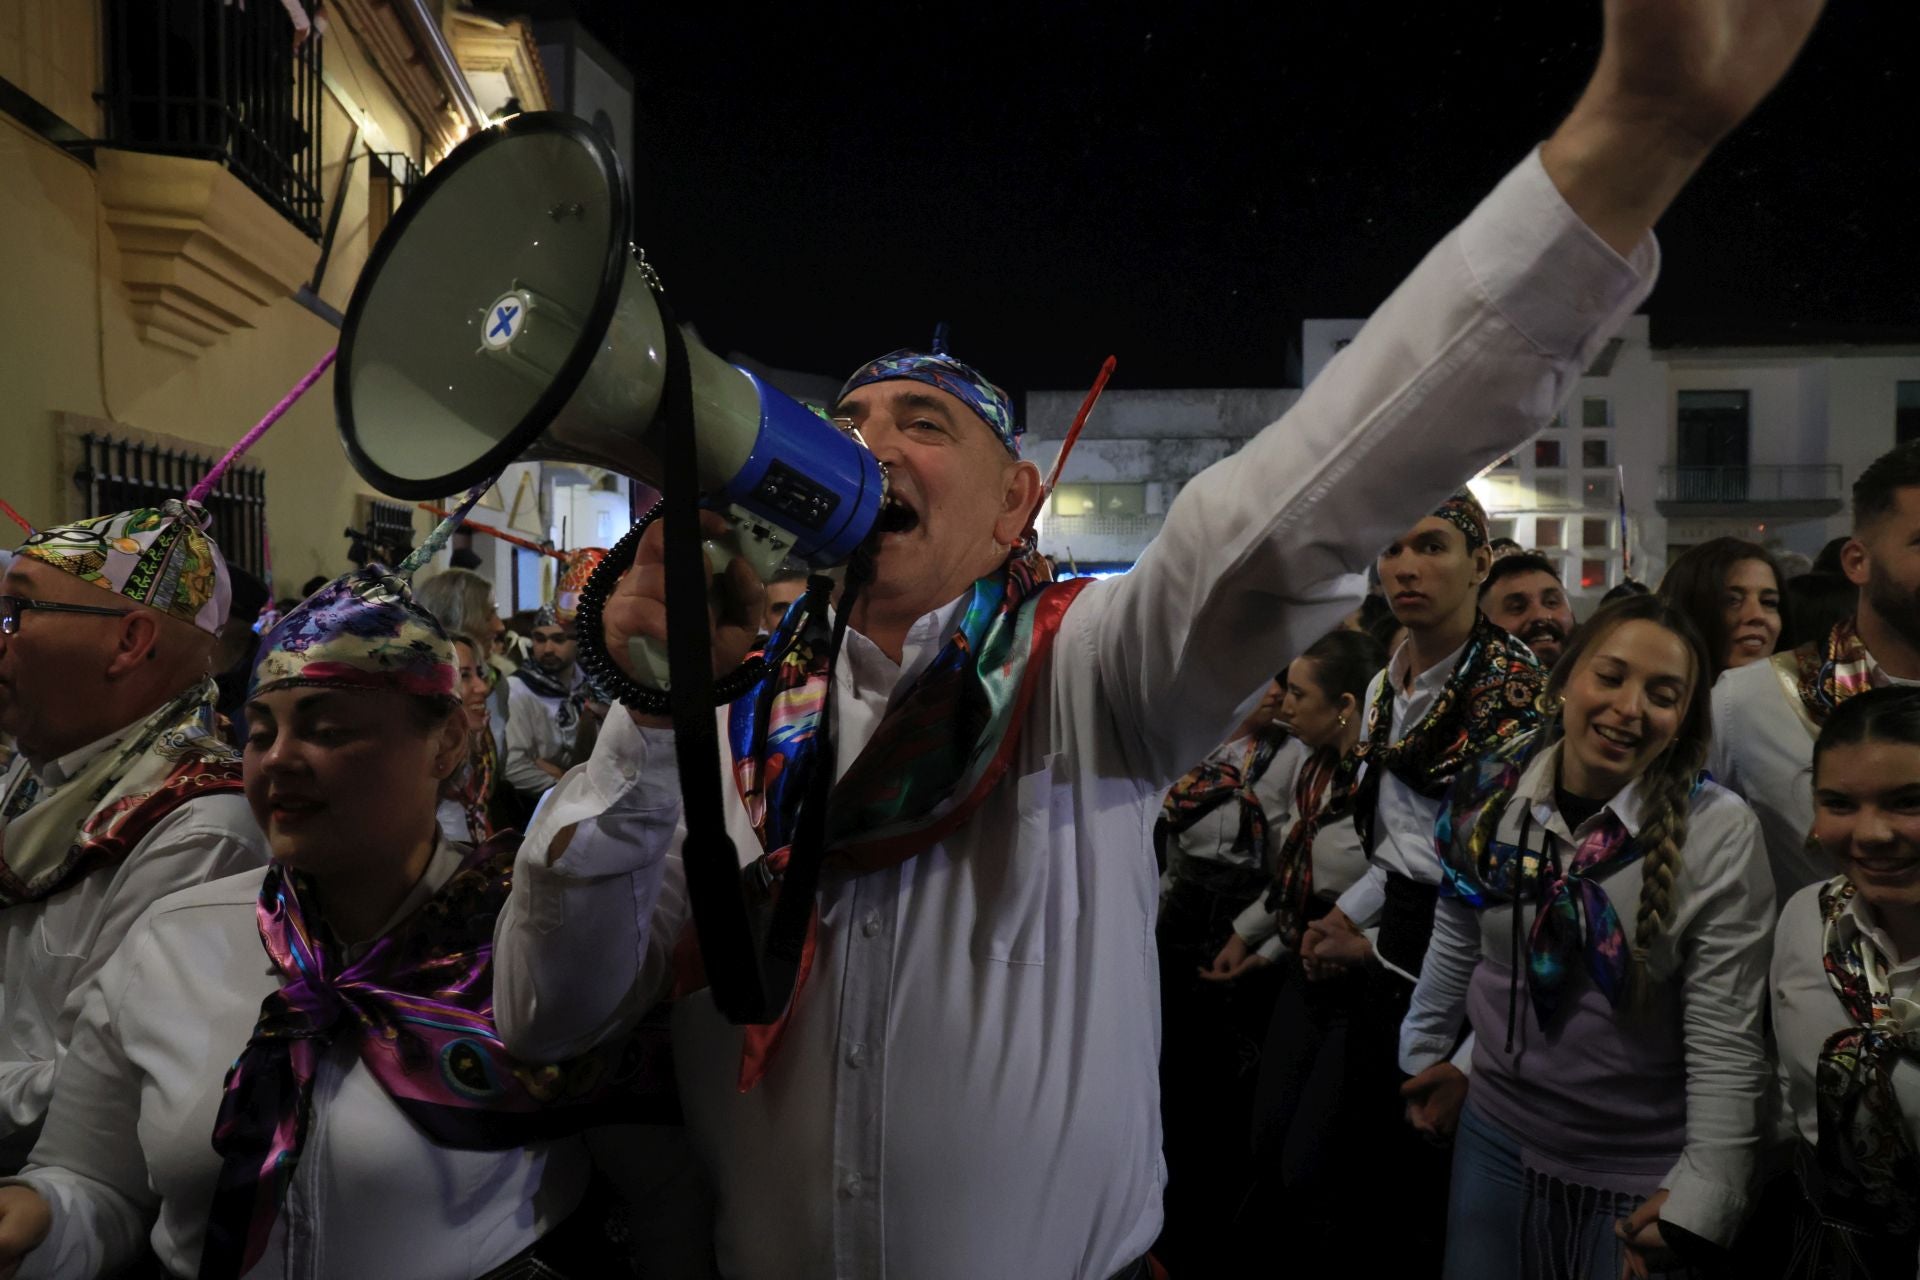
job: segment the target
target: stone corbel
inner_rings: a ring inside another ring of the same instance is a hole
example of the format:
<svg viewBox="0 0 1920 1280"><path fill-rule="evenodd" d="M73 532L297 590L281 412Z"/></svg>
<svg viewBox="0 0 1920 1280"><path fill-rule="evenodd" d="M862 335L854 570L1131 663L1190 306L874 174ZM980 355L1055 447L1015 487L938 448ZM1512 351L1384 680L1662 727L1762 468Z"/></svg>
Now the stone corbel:
<svg viewBox="0 0 1920 1280"><path fill-rule="evenodd" d="M236 329L253 327L268 307L294 294L310 273L317 253L314 243L224 167L211 160L103 149L96 152L98 190L104 218L119 248L119 275L128 290L140 338L151 344L194 357Z"/></svg>

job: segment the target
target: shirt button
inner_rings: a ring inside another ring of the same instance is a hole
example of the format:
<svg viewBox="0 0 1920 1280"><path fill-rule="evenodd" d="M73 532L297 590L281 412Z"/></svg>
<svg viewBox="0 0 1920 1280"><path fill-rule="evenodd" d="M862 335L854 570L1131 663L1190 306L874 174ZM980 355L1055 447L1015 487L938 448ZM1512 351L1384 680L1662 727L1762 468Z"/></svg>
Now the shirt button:
<svg viewBox="0 0 1920 1280"><path fill-rule="evenodd" d="M849 1173L843 1180L839 1190L842 1199L851 1199L857 1197L862 1189L862 1179L858 1173Z"/></svg>
<svg viewBox="0 0 1920 1280"><path fill-rule="evenodd" d="M871 938L877 936L882 927L880 917L877 911L869 911L862 920L860 928L864 937Z"/></svg>
<svg viewBox="0 0 1920 1280"><path fill-rule="evenodd" d="M864 1066L867 1061L867 1052L864 1043L854 1043L848 1049L846 1055L846 1061L849 1066L856 1069Z"/></svg>

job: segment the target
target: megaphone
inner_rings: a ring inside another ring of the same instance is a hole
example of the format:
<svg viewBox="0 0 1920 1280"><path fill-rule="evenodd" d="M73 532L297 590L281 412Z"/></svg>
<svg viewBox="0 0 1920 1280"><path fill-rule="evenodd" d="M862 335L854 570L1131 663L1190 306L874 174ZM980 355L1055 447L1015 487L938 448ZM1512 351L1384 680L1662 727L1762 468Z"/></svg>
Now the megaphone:
<svg viewBox="0 0 1920 1280"><path fill-rule="evenodd" d="M335 379L337 423L352 465L374 488L407 499L442 498L482 481L518 459L578 462L611 469L661 488L658 456L645 437L661 406L668 336L646 272L629 241L629 199L617 157L593 127L564 113L528 113L489 127L464 142L428 174L383 233L356 285L342 325ZM885 501L885 472L863 443L751 373L728 363L687 338L701 503L731 518L736 532L732 547L769 579L787 556L824 568L845 561L870 533ZM664 652L634 653L657 689L667 687Z"/></svg>

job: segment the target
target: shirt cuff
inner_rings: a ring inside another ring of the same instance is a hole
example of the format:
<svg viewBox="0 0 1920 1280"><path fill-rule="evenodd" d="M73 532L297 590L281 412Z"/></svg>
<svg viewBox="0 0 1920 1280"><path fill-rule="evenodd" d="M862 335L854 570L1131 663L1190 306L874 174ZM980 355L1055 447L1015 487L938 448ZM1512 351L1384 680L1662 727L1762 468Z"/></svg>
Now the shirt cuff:
<svg viewBox="0 0 1920 1280"><path fill-rule="evenodd" d="M629 873L662 856L680 816L681 800L673 731L640 728L625 714L610 717L587 763L573 769L550 790L531 822L520 852L519 866L532 872L576 879L592 879ZM549 863L547 851L569 827L574 833L560 856Z"/></svg>
<svg viewBox="0 0 1920 1280"><path fill-rule="evenodd" d="M1580 218L1546 173L1538 148L1517 165L1459 228L1460 250L1491 304L1540 351L1557 356L1578 356L1584 368L1616 327L1596 320L1628 314L1651 291L1659 266L1658 245L1651 233L1624 259Z"/></svg>
<svg viewBox="0 0 1920 1280"><path fill-rule="evenodd" d="M1376 925L1384 904L1384 873L1375 866L1341 894L1335 904L1357 927L1366 930Z"/></svg>
<svg viewBox="0 0 1920 1280"><path fill-rule="evenodd" d="M1662 1185L1669 1195L1659 1214L1662 1222L1671 1222L1720 1246L1729 1246L1746 1216L1749 1201L1746 1185L1733 1186L1701 1172L1692 1158L1685 1152Z"/></svg>
<svg viewBox="0 0 1920 1280"><path fill-rule="evenodd" d="M1259 947L1276 937L1278 922L1277 913L1266 910L1263 895L1257 898L1234 919L1233 931L1251 946Z"/></svg>
<svg viewBox="0 0 1920 1280"><path fill-rule="evenodd" d="M1285 954L1285 947L1277 933L1268 938L1256 948L1255 953L1271 963L1279 962Z"/></svg>

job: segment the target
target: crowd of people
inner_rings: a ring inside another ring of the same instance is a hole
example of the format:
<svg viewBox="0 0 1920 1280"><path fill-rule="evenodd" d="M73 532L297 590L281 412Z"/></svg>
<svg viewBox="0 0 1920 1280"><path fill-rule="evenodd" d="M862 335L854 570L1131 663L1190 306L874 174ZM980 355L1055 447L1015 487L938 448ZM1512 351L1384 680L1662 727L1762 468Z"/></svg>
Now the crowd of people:
<svg viewBox="0 0 1920 1280"><path fill-rule="evenodd" d="M857 370L833 408L888 467L887 511L837 603L798 572L765 586L741 567L714 581L712 665L725 674L759 651L748 691L715 712L718 791L680 777L692 754L671 721L624 705L580 668L576 611L599 550L569 556L545 609L503 622L490 583L467 567L425 573L459 513L397 565L366 564L257 616L271 593L230 570L191 498L34 531L0 569L0 996L0 1275L320 1277L1187 1277L1342 1266L1446 1278L1915 1275L1920 1233L1920 641L1920 444L1895 447L1855 480L1850 534L1795 574L1762 546L1723 539L1680 555L1653 590L1628 582L1580 619L1552 560L1495 540L1465 481L1531 436L1654 282L1654 223L1711 149L1784 74L1820 10L1817 2L1613 4L1599 69L1567 121L1430 254L1285 417L1189 484L1127 575L1055 581L1029 526L1044 491L1007 393L947 352L896 351ZM732 839L757 956L702 954L689 868L716 854L696 804ZM605 651L630 678L629 644L666 638L664 543L654 527L599 612ZM709 979L746 961L787 977L771 1021L730 1018Z"/></svg>

